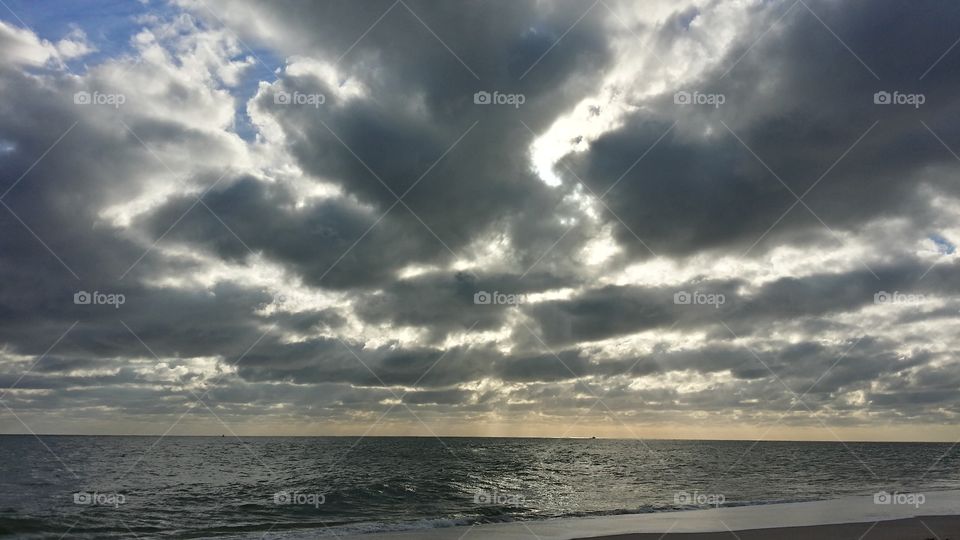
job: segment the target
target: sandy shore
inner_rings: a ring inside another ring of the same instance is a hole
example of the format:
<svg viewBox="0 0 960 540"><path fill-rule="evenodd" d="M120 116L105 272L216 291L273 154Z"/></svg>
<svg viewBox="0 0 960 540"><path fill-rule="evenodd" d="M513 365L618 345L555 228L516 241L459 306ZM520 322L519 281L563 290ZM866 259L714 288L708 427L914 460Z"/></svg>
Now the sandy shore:
<svg viewBox="0 0 960 540"><path fill-rule="evenodd" d="M431 528L370 534L342 535L341 538L375 540L562 540L597 538L606 540L707 539L801 539L902 540L960 540L960 490L927 492L922 505L875 504L873 496L852 496L829 500L749 506L737 506L683 511L576 518L565 518L442 528Z"/></svg>
<svg viewBox="0 0 960 540"><path fill-rule="evenodd" d="M840 540L960 540L960 516L925 516L921 517L887 521L822 525L802 527L772 528L716 532L690 533L651 533L627 534L597 537L590 537L590 540L656 540L663 539L686 540L731 540L735 538L742 540L805 540L809 539Z"/></svg>

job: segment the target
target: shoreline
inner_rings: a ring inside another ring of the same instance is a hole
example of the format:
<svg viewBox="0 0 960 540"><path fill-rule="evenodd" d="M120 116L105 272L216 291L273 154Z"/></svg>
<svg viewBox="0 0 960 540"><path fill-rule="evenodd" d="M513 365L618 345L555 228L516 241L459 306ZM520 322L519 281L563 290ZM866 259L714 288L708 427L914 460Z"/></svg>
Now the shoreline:
<svg viewBox="0 0 960 540"><path fill-rule="evenodd" d="M909 539L949 538L960 539L960 490L924 491L926 501L920 506L875 504L872 496L853 496L817 501L724 507L720 508L576 518L565 518L385 532L339 535L343 539L384 540L456 540L463 539L528 540L533 537L548 540L652 540L666 536L691 540L709 540L715 538L731 538L731 530L743 538L790 539L794 538ZM308 538L295 533L287 538Z"/></svg>
<svg viewBox="0 0 960 540"><path fill-rule="evenodd" d="M932 539L947 540L960 537L960 515L930 515L911 518L878 521L804 526L738 530L734 531L690 533L643 533L623 534L595 537L585 537L577 540L659 540L663 538L672 538L678 540L720 540L735 537L739 540L802 540L813 538L828 540L928 540Z"/></svg>

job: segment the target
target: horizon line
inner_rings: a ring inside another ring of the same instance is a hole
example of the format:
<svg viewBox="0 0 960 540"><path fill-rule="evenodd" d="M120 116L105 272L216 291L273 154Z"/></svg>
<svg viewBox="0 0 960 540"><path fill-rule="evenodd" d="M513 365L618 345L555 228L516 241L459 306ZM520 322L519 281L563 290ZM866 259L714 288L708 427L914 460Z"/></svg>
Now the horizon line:
<svg viewBox="0 0 960 540"><path fill-rule="evenodd" d="M345 435L341 434L321 435L257 435L211 434L207 435L189 434L168 435L158 434L94 434L72 433L0 433L0 437L24 436L29 437L145 437L168 438L229 438L233 439L252 438L330 438L393 439L399 438L424 439L530 439L559 440L647 441L719 442L749 442L753 443L772 442L817 443L833 443L837 444L852 443L896 444L957 444L957 442L948 440L884 440L850 439L845 440L833 439L739 439L735 438L727 439L705 438L701 439L683 438L639 438L572 436L557 437L545 436L473 436L455 435L447 436L425 435Z"/></svg>

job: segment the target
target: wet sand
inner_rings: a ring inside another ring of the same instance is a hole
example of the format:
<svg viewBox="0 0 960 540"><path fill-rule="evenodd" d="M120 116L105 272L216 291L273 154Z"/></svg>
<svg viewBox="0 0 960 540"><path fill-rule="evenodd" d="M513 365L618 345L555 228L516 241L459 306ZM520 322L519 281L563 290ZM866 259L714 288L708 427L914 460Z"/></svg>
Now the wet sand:
<svg viewBox="0 0 960 540"><path fill-rule="evenodd" d="M834 539L869 540L960 540L960 490L927 491L922 505L877 504L872 496L852 496L829 500L679 511L577 518L564 518L513 522L344 536L342 538L373 540L568 540L576 539L639 540L675 539L679 540Z"/></svg>
<svg viewBox="0 0 960 540"><path fill-rule="evenodd" d="M596 537L591 537L591 540L656 540L662 539L685 540L731 540L735 538L742 540L804 540L808 539L837 540L960 540L960 516L924 516L913 518L875 522L820 525L801 527L771 528L715 532L691 533L652 533L624 534Z"/></svg>

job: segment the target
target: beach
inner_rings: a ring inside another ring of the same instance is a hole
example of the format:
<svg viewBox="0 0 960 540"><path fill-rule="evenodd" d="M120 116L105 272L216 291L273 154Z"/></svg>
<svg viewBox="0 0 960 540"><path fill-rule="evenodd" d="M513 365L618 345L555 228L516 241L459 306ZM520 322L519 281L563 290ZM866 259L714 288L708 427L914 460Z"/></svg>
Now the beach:
<svg viewBox="0 0 960 540"><path fill-rule="evenodd" d="M798 527L773 528L701 533L651 533L631 534L596 537L605 540L657 540L663 538L682 540L708 540L737 538L741 540L758 540L762 539L781 540L797 540L814 538L825 540L870 540L947 539L960 537L960 516L927 516L897 520Z"/></svg>
<svg viewBox="0 0 960 540"><path fill-rule="evenodd" d="M711 509L584 518L568 518L530 522L517 522L354 536L347 537L368 540L410 540L417 538L432 540L486 539L513 540L536 538L547 540L569 540L591 538L622 540L645 540L665 537L694 540L721 538L762 539L792 539L796 538L908 540L960 538L960 491L926 492L926 499L921 506L876 504L873 496L854 496L821 501L717 508Z"/></svg>

